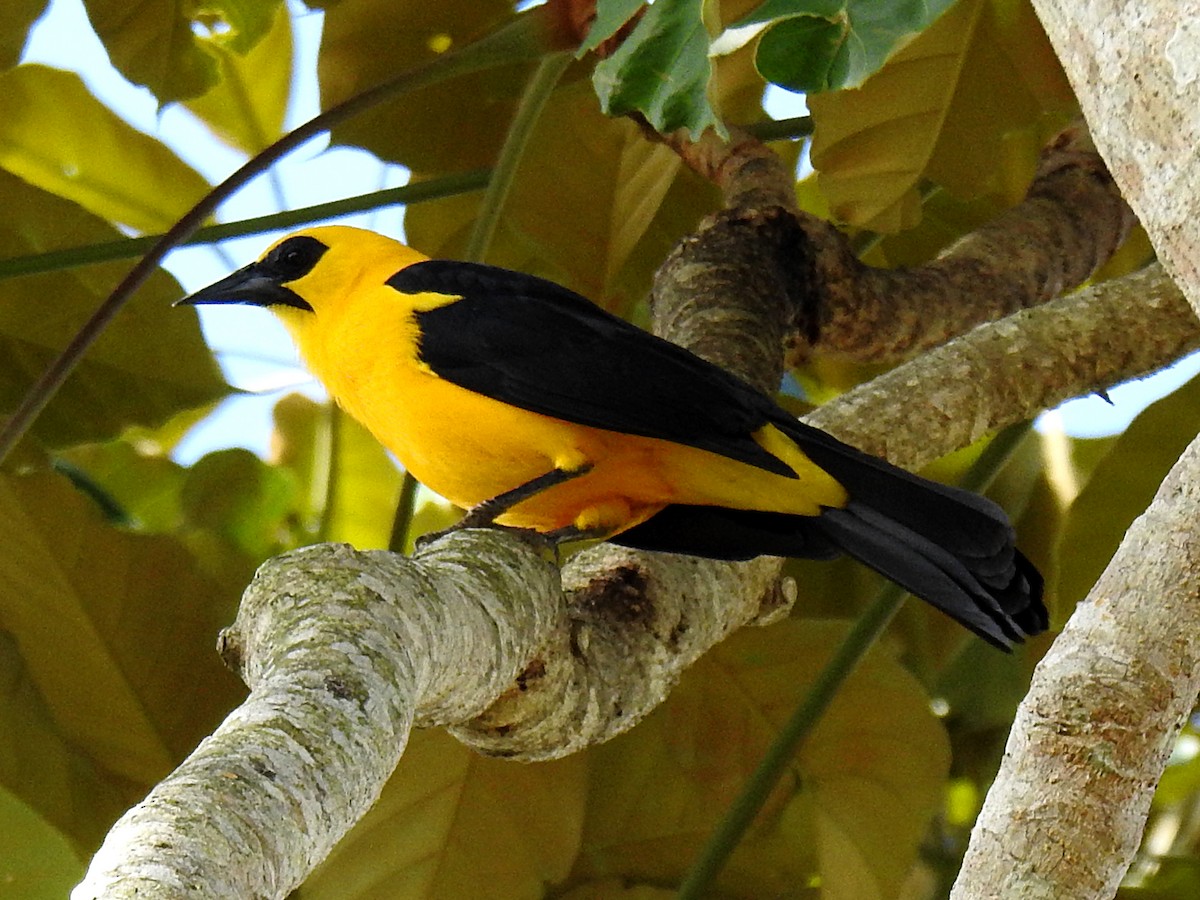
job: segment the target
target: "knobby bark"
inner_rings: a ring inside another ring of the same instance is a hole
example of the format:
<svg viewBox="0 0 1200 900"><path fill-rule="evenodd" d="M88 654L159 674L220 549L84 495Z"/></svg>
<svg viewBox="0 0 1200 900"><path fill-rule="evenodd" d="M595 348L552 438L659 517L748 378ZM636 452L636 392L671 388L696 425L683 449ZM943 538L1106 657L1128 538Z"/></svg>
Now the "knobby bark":
<svg viewBox="0 0 1200 900"><path fill-rule="evenodd" d="M1193 443L1166 479L1149 510L1131 527L1113 560L1039 666L1030 693L1020 707L1001 768L983 807L952 897L959 898L1002 897L1111 898L1137 851L1152 797L1178 729L1198 699L1200 664L1200 572L1195 525L1200 508L1200 444ZM1197 311L1200 299L1200 170L1195 161L1200 142L1200 29L1200 3L1161 2L1133 4L1111 0L1063 4L1035 0L1035 7L1074 86L1097 143L1123 193L1138 214L1163 263Z"/></svg>

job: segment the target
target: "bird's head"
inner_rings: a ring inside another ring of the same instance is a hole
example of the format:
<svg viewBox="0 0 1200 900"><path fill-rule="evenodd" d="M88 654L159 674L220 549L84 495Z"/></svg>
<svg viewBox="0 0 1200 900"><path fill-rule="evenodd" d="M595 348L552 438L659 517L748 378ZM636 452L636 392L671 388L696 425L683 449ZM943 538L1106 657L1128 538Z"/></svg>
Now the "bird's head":
<svg viewBox="0 0 1200 900"><path fill-rule="evenodd" d="M271 245L259 259L209 286L179 300L176 305L243 304L269 308L280 317L303 348L309 335L322 322L327 325L364 295L358 288L364 285L381 285L395 272L426 257L396 241L370 231L346 226L321 226L294 232Z"/></svg>

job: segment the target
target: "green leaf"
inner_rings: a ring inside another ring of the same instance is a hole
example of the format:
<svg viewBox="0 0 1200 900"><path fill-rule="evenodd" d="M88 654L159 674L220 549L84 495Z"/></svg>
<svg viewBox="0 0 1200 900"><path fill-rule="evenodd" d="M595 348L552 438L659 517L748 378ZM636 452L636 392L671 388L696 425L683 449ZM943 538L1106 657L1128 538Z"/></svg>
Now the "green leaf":
<svg viewBox="0 0 1200 900"><path fill-rule="evenodd" d="M577 56L581 57L592 50L611 37L637 13L645 4L645 0L599 0L595 5L595 18L584 41L577 50Z"/></svg>
<svg viewBox="0 0 1200 900"><path fill-rule="evenodd" d="M1054 586L1063 608L1068 611L1088 593L1112 557L1132 521L1144 511L1154 496L1162 480L1195 435L1194 423L1200 419L1200 378L1194 378L1171 394L1153 404L1135 418L1094 472L1071 506L1056 550L1058 578Z"/></svg>
<svg viewBox="0 0 1200 900"><path fill-rule="evenodd" d="M180 495L187 470L165 455L144 453L125 439L101 444L93 444L70 448L59 457L93 484L125 518L129 526L142 532L169 533L177 531L184 523Z"/></svg>
<svg viewBox="0 0 1200 900"><path fill-rule="evenodd" d="M108 787L96 794L105 813L114 811L104 792L120 794L125 802L160 779L217 724L243 691L213 651L217 632L230 621L241 585L219 585L198 572L185 548L172 538L129 534L106 525L96 508L60 476L44 473L28 476L0 476L0 624L20 656L6 663L20 685L46 706L51 724L31 715L30 701L5 716L2 732L11 743L0 762L5 784L79 842L96 840L94 812L76 808L79 779L95 781L100 772L84 770L72 747L108 771ZM32 764L42 788L26 790L22 778ZM43 757L32 761L27 754L37 746Z"/></svg>
<svg viewBox="0 0 1200 900"><path fill-rule="evenodd" d="M221 80L203 96L185 102L187 108L202 119L225 142L248 154L257 153L281 136L291 88L293 57L291 20L286 7L282 5L276 9L274 24L249 51L238 53L232 45L214 40L210 48L220 63Z"/></svg>
<svg viewBox="0 0 1200 900"><path fill-rule="evenodd" d="M489 759L472 752L440 730L414 731L401 761L375 806L342 840L301 888L305 900L387 898L542 897L547 885L564 881L577 854L587 785L583 755L532 764Z"/></svg>
<svg viewBox="0 0 1200 900"><path fill-rule="evenodd" d="M859 86L897 51L928 26L952 4L953 0L806 0L769 0L740 22L738 26L774 22L759 39L756 64L765 79L790 90L809 93Z"/></svg>
<svg viewBox="0 0 1200 900"><path fill-rule="evenodd" d="M40 65L23 65L0 74L0 166L41 188L74 201L103 218L146 232L164 232L209 189L205 180L158 141L132 128L95 99L78 75Z"/></svg>
<svg viewBox="0 0 1200 900"><path fill-rule="evenodd" d="M181 411L206 404L230 392L201 336L195 312L169 307L183 293L173 278L163 272L155 273L110 326L35 423L31 434L52 447L110 439L130 425L157 425ZM0 411L11 411L126 271L126 263L112 263L0 282ZM0 223L0 255L9 257L119 238L114 228L66 202L0 170L0 203L6 212Z"/></svg>
<svg viewBox="0 0 1200 900"><path fill-rule="evenodd" d="M31 28L49 4L49 0L5 0L0 6L0 69L10 68L18 63Z"/></svg>
<svg viewBox="0 0 1200 900"><path fill-rule="evenodd" d="M604 112L612 117L640 112L659 133L667 133L683 128L694 138L710 126L723 136L726 132L707 95L713 71L708 54L710 40L703 16L704 0L659 0L650 6L633 31L610 57L597 64L593 74L593 84Z"/></svg>
<svg viewBox="0 0 1200 900"><path fill-rule="evenodd" d="M7 790L0 788L0 882L6 895L31 900L57 900L67 895L83 875L84 867L63 835L36 812Z"/></svg>
<svg viewBox="0 0 1200 900"><path fill-rule="evenodd" d="M93 28L105 47L113 65L131 82L149 88L161 104L200 96L219 80L216 61L193 32L193 19L183 13L196 8L192 5L176 2L142 3L132 10L127 0L83 0Z"/></svg>

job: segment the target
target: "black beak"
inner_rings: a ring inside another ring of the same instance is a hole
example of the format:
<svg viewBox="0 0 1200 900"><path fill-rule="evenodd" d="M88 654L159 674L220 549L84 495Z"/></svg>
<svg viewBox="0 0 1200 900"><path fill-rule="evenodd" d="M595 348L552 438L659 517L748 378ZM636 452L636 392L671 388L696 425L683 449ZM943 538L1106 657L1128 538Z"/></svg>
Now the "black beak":
<svg viewBox="0 0 1200 900"><path fill-rule="evenodd" d="M276 277L262 271L258 263L252 263L216 282L176 301L173 305L243 304L266 307L284 305L312 312L312 307L297 294L279 283Z"/></svg>

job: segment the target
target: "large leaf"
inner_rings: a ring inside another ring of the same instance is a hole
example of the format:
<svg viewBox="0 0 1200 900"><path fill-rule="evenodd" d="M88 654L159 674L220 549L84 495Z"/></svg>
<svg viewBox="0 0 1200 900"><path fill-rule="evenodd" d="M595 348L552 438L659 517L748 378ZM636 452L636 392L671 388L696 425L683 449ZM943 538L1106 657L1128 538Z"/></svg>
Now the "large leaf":
<svg viewBox="0 0 1200 900"><path fill-rule="evenodd" d="M209 189L205 180L160 142L132 128L95 99L78 75L41 65L23 65L0 74L0 165L37 186L74 201L103 218L146 232L164 231Z"/></svg>
<svg viewBox="0 0 1200 900"><path fill-rule="evenodd" d="M439 731L414 732L400 763L376 805L339 844L301 889L306 900L405 900L409 898L456 900L469 897L534 898L545 896L545 887L564 880L578 851L586 784L583 755L531 765L483 758Z"/></svg>
<svg viewBox="0 0 1200 900"><path fill-rule="evenodd" d="M648 8L632 32L612 55L595 66L592 80L604 112L612 117L640 113L661 134L685 128L694 138L710 126L724 135L724 128L711 104L708 93L713 70L708 56L710 40L704 19L704 0L659 0Z"/></svg>
<svg viewBox="0 0 1200 900"><path fill-rule="evenodd" d="M238 52L237 46L213 39L209 47L218 60L221 78L213 88L201 96L186 102L187 108L206 122L221 139L248 154L257 153L281 136L291 88L293 56L291 19L284 4L276 9L272 27L253 48L243 53Z"/></svg>
<svg viewBox="0 0 1200 900"><path fill-rule="evenodd" d="M794 91L810 93L859 86L895 53L940 16L955 0L931 0L919 3L903 0L768 0L737 24L771 23L759 41L756 60L759 71L769 81Z"/></svg>
<svg viewBox="0 0 1200 900"><path fill-rule="evenodd" d="M919 216L918 182L930 177L965 198L993 192L1011 203L1027 183L1043 139L1062 121L1073 105L1072 95L1044 35L1025 0L963 0L858 89L810 96L809 103L816 127L811 157L835 217L854 225L889 232L911 227ZM1005 103L994 103L996 84L1005 84Z"/></svg>
<svg viewBox="0 0 1200 900"><path fill-rule="evenodd" d="M449 173L492 165L529 70L527 66L508 66L449 80L400 96L333 129L333 142L361 146L379 156L427 173ZM420 64L456 49L515 15L508 0L445 0L436 4L414 0L343 0L326 10L318 68L323 109Z"/></svg>
<svg viewBox="0 0 1200 900"><path fill-rule="evenodd" d="M219 78L217 59L208 49L209 39L199 36L197 32L207 30L240 54L246 52L268 31L275 10L283 0L207 0L203 3L189 4L170 2L142 3L133 8L124 0L84 0L87 13L114 66L131 82L148 87L161 104L198 97L215 85Z"/></svg>
<svg viewBox="0 0 1200 900"><path fill-rule="evenodd" d="M5 784L80 841L94 840L92 812L72 809L68 793L83 774L74 747L109 771L113 790L129 793L131 783L144 789L159 779L209 732L234 703L242 690L214 652L217 631L231 620L239 586L216 584L199 573L181 544L170 538L133 535L106 526L97 509L59 476L46 473L21 477L0 476L0 629L12 639L25 688L44 705L53 728L15 709L2 731L11 742ZM37 746L43 756L35 762L43 769L34 780L48 790L33 789L28 781L29 751Z"/></svg>
<svg viewBox="0 0 1200 900"><path fill-rule="evenodd" d="M83 874L83 866L63 836L32 809L7 790L0 788L0 882L6 895L24 900L58 900L66 895Z"/></svg>
<svg viewBox="0 0 1200 900"><path fill-rule="evenodd" d="M171 309L169 304L183 293L172 277L159 272L151 278L93 348L34 425L33 435L53 446L109 439L131 424L156 425L180 411L207 403L229 392L202 338L193 311ZM0 281L0 411L10 411L127 270L128 263L115 263ZM0 200L6 213L0 224L0 255L11 257L120 237L112 228L72 204L37 189L0 170Z"/></svg>
<svg viewBox="0 0 1200 900"><path fill-rule="evenodd" d="M17 64L27 39L29 30L49 4L49 0L8 0L0 5L0 69L8 68Z"/></svg>
<svg viewBox="0 0 1200 900"><path fill-rule="evenodd" d="M844 623L792 620L765 629L740 631L691 668L666 704L630 733L589 752L592 783L579 875L605 874L660 881L677 881L784 721L847 631ZM781 784L734 857L718 888L736 896L777 896L818 877L828 898L893 896L914 862L918 844L941 800L949 763L947 739L916 680L887 654L873 651L845 685L795 760L790 779Z"/></svg>
<svg viewBox="0 0 1200 900"><path fill-rule="evenodd" d="M608 119L601 114L586 82L579 80L559 88L547 104L520 163L488 261L541 275L564 284L612 310L625 311L648 290L651 276L672 245L716 202L710 187L682 170L677 156L662 146L650 143L630 121ZM412 243L431 255L458 256L478 210L478 196L462 197L411 207L406 214L406 231Z"/></svg>
<svg viewBox="0 0 1200 900"><path fill-rule="evenodd" d="M324 540L343 541L361 549L387 548L403 476L378 441L358 423L332 404L319 404L297 393L281 399L275 409L275 461L293 473L301 488L302 513L310 523L321 522L309 527Z"/></svg>

